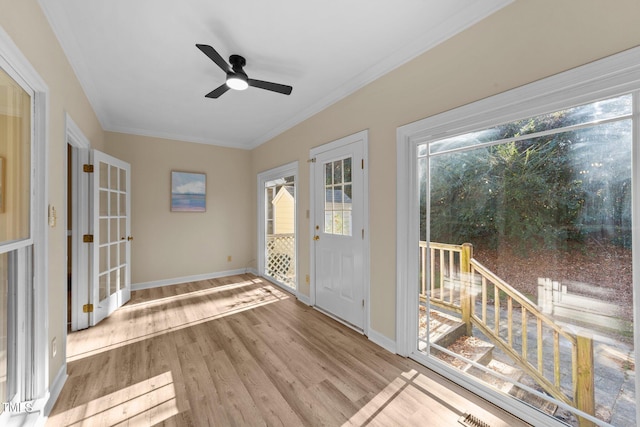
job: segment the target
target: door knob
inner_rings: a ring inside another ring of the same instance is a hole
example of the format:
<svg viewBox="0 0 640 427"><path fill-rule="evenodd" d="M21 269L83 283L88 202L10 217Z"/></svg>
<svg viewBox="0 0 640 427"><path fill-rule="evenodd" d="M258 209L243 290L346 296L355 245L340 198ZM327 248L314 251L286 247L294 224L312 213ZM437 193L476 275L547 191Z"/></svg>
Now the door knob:
<svg viewBox="0 0 640 427"><path fill-rule="evenodd" d="M320 239L321 238L317 235L315 235L313 239L314 240L316 241Z"/></svg>

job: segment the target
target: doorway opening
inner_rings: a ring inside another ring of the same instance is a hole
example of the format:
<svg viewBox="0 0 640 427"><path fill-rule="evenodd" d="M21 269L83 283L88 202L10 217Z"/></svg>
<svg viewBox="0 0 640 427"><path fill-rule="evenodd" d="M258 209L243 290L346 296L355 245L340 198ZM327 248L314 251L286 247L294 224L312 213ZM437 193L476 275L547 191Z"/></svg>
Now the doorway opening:
<svg viewBox="0 0 640 427"><path fill-rule="evenodd" d="M67 181L66 187L67 193L67 221L65 225L67 232L67 331L75 331L89 327L89 313L83 311L83 306L89 303L89 249L88 244L83 244L83 235L89 234L89 194L88 179L82 179L83 164L89 164L90 143L68 114L66 118L67 150L67 169L66 173Z"/></svg>
<svg viewBox="0 0 640 427"><path fill-rule="evenodd" d="M295 293L297 289L297 254L296 221L297 162L259 174L258 178L259 234L259 270L261 274L288 290Z"/></svg>

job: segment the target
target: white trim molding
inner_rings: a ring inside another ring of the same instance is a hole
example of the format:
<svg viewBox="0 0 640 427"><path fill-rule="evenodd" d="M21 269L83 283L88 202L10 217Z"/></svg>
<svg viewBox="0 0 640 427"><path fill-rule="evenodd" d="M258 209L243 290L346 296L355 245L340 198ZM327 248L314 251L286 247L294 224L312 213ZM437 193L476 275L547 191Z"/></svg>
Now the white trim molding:
<svg viewBox="0 0 640 427"><path fill-rule="evenodd" d="M379 346L392 353L395 354L397 353L397 347L395 341L376 331L370 328L368 334L368 339Z"/></svg>
<svg viewBox="0 0 640 427"><path fill-rule="evenodd" d="M569 108L603 99L630 93L634 94L636 108L640 103L640 46L620 53L479 101L397 128L397 233L396 278L397 282L396 335L397 352L401 355L411 357L455 381L493 403L536 425L558 425L557 421L514 399L509 399L490 389L443 365L431 362L428 357L418 351L417 335L418 315L418 274L419 208L417 158L419 145L546 113ZM640 151L639 147L640 125L636 125L634 130L633 211L633 234L640 228L640 183ZM640 273L636 267L640 262L640 241L633 239L634 268L633 273L635 318L640 319ZM640 345L640 322L634 322L635 349ZM636 377L636 390L640 390L640 377ZM635 418L640 420L640 404ZM635 121L640 122L636 109Z"/></svg>
<svg viewBox="0 0 640 427"><path fill-rule="evenodd" d="M44 407L43 414L45 418L49 415L57 399L60 394L65 383L68 377L65 363L59 370L53 382L49 388L49 397Z"/></svg>
<svg viewBox="0 0 640 427"><path fill-rule="evenodd" d="M297 298L300 302L308 306L312 306L311 302L310 297L304 294L300 293L298 293Z"/></svg>
<svg viewBox="0 0 640 427"><path fill-rule="evenodd" d="M48 228L47 224L48 190L49 106L49 88L45 82L4 29L0 26L0 66L22 85L26 85L33 98L32 110L33 114L32 133L33 148L32 153L32 164L34 171L32 186L32 212L31 216L33 253L33 288L24 291L25 307L18 308L18 324L30 332L23 336L17 349L18 360L22 361L16 374L21 378L18 395L21 400L41 402L48 397L49 369L49 341L50 337L48 301ZM25 420L34 418L34 414L23 413ZM42 408L44 404L38 403L37 407ZM19 417L12 417L13 422ZM60 314L66 316L66 312Z"/></svg>

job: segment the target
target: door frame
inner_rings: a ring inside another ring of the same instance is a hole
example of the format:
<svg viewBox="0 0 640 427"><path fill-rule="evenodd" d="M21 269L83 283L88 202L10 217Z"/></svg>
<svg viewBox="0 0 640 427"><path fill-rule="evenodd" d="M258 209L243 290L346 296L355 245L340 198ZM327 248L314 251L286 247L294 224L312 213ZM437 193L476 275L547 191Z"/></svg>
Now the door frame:
<svg viewBox="0 0 640 427"><path fill-rule="evenodd" d="M299 229L298 224L298 160L272 169L262 172L257 175L257 215L258 221L257 228L258 232L257 241L257 267L259 276L264 278L265 264L266 242L265 236L266 232L265 224L266 216L266 212L264 188L266 182L285 176L294 176L295 189L294 208L295 255L294 266L296 274L295 285L295 290L294 290L275 281L276 284L289 292L293 292L299 300L299 290L298 247L299 237L298 233ZM268 278L273 281L273 278Z"/></svg>
<svg viewBox="0 0 640 427"><path fill-rule="evenodd" d="M369 196L368 172L369 168L368 149L368 129L367 129L310 149L309 172L310 189L309 194L309 231L310 257L309 261L310 275L310 291L309 300L311 306L316 306L316 254L314 241L316 218L315 200L316 192L315 172L316 164L315 159L318 154L351 144L361 142L364 163L363 168L363 226L364 230L363 249L363 295L365 302L363 332L367 337L370 329L370 275ZM348 327L353 327L346 323Z"/></svg>
<svg viewBox="0 0 640 427"><path fill-rule="evenodd" d="M49 339L58 333L49 329L49 301L48 224L49 220L47 203L49 199L48 172L48 147L49 89L45 82L2 27L0 25L0 66L17 81L29 88L32 98L32 118L31 131L32 145L31 158L33 173L31 189L31 238L33 246L33 285L31 289L19 289L15 320L17 327L32 333L19 334L16 341L16 359L24 362L17 364L17 399L23 403L29 401L33 402L34 412L46 413L46 405L53 394L57 393L49 379L50 355ZM0 422L12 415L18 425L30 415L25 412L10 414L5 411L0 418ZM64 346L61 346L62 365L56 376L57 379L66 369Z"/></svg>
<svg viewBox="0 0 640 427"><path fill-rule="evenodd" d="M72 268L72 289L71 312L72 316L71 329L75 331L89 327L89 314L83 312L83 305L89 303L89 246L83 243L82 235L88 234L89 226L89 190L88 179L81 179L83 173L82 166L89 163L90 142L67 112L65 121L67 143L73 147L72 162L67 168L72 168L71 194L66 195L71 197L72 221L71 229L72 237L72 254L67 253L67 257L71 256ZM64 188L69 189L69 182Z"/></svg>

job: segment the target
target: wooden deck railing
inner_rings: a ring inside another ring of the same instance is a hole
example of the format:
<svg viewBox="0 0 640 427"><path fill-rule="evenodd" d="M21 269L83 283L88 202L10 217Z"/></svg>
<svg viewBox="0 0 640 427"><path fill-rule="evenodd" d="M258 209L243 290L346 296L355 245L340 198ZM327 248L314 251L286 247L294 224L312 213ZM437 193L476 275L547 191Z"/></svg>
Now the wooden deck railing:
<svg viewBox="0 0 640 427"><path fill-rule="evenodd" d="M428 297L431 305L459 313L463 322L467 325L467 335L471 336L474 325L553 397L590 415L595 413L593 355L593 343L591 338L576 335L563 329L526 297L473 258L473 248L471 244L456 245L420 242L420 274L421 297L424 301ZM571 376L568 388L573 392L569 398L562 388L562 379L569 371ZM589 426L594 424L580 417L580 426ZM544 362L550 358L553 362L551 370Z"/></svg>

